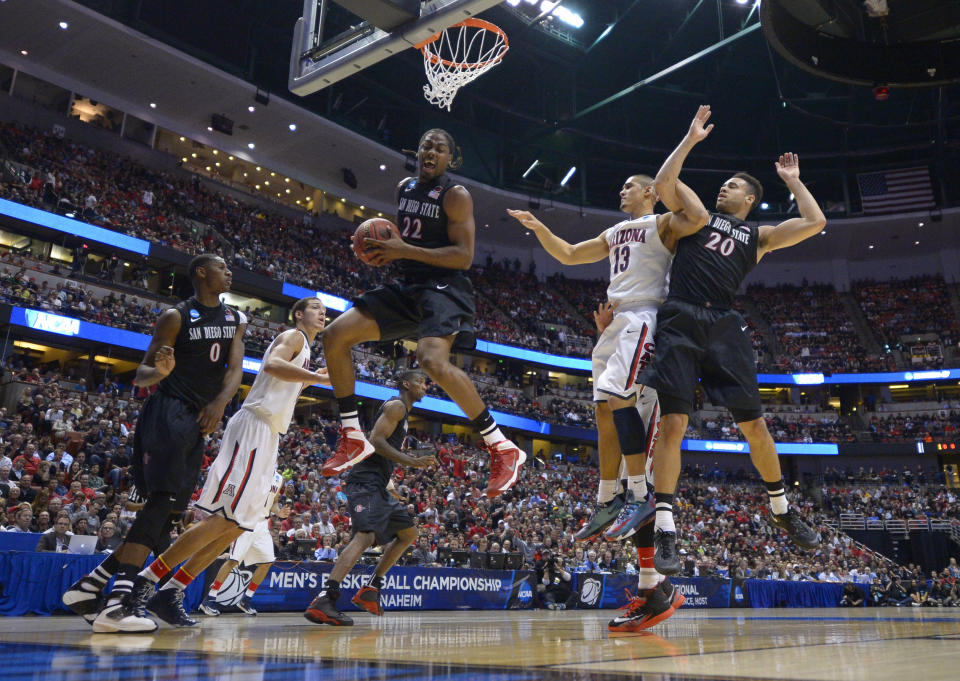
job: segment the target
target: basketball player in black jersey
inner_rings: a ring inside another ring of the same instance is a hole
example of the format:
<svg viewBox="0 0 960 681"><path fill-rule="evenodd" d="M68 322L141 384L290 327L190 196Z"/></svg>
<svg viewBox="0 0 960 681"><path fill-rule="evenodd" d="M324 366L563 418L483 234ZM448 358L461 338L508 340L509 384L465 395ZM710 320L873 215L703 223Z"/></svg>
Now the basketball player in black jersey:
<svg viewBox="0 0 960 681"><path fill-rule="evenodd" d="M514 485L527 455L501 433L468 375L449 362L452 349L473 349L475 342L473 322L475 311L472 286L465 272L473 262L475 242L474 204L468 191L445 173L458 167L461 159L451 134L436 128L422 135L418 150L419 177L404 179L398 187L398 225L402 236L384 241L367 240L367 249L373 252L376 266L399 260L402 280L367 292L355 300L355 306L330 323L323 335L324 351L340 414L341 434L337 452L323 465L324 476L335 476L371 455L375 449L360 430L351 347L367 341L417 338L417 356L420 366L457 404L483 437L491 458L491 470L486 493L493 498Z"/></svg>
<svg viewBox="0 0 960 681"><path fill-rule="evenodd" d="M734 297L742 281L767 252L792 246L819 233L827 222L814 197L800 180L798 157L787 152L775 164L777 173L795 196L800 216L774 226L746 224L745 218L763 197L760 182L746 173L737 173L723 183L716 201L716 210L701 231L679 240L671 271L668 297L658 311L655 358L637 381L657 389L661 409L660 436L655 448L654 469L656 509L654 566L661 574L674 575L681 571L672 506L681 466L681 444L694 403L698 383L713 404L726 406L749 443L751 460L765 482L771 501L770 521L804 549L819 545L818 534L803 522L796 511L788 507L777 452L763 417L752 347L747 322L733 308ZM656 189L663 203L672 210L680 207L675 190L681 166L692 146L685 140L675 149L656 177Z"/></svg>
<svg viewBox="0 0 960 681"><path fill-rule="evenodd" d="M71 587L63 596L64 604L93 623L96 619L100 631L139 631L157 626L141 611L125 606L123 597L130 593L134 580L151 550L159 555L165 545L162 540L185 509L197 484L202 458L203 436L217 429L226 406L236 393L242 378L243 341L247 320L241 312L220 302L220 295L230 290L232 275L222 257L204 253L191 260L188 271L195 290L194 296L161 314L143 360L137 369L135 383L142 388L158 385L158 389L144 403L135 431L132 470L136 488L146 500L122 543L104 563ZM102 600L101 591L113 573L117 578L106 606L97 614Z"/></svg>
<svg viewBox="0 0 960 681"><path fill-rule="evenodd" d="M399 501L390 495L391 477L395 462L421 469L436 464L432 450L420 450L414 456L401 450L407 432L409 411L426 393L426 376L418 370L409 370L400 375L400 396L382 403L369 438L376 450L375 454L355 465L347 475L345 489L354 534L350 543L343 549L330 574L324 590L313 600L305 612L305 617L312 622L340 626L351 626L354 620L338 610L336 605L340 592L340 584L366 550L375 544L386 545L369 583L357 592L351 601L358 607L378 616L383 614L379 599L379 590L384 576L417 537L414 520Z"/></svg>

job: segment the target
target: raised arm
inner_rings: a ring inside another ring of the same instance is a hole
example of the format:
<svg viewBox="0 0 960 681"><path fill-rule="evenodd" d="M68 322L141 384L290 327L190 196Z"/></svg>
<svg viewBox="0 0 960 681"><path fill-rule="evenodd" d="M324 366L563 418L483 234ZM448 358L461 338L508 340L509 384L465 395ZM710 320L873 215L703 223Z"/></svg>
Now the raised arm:
<svg viewBox="0 0 960 681"><path fill-rule="evenodd" d="M695 145L707 137L715 125L706 123L711 115L710 105L702 105L698 109L687 133L680 143L668 157L658 172L655 179L655 188L661 202L671 211L678 212L685 209L680 197L677 194L677 184L680 172L686 157Z"/></svg>
<svg viewBox="0 0 960 681"><path fill-rule="evenodd" d="M507 213L516 219L526 228L534 233L543 247L550 255L563 264L573 265L597 262L609 256L609 247L606 240L602 234L592 239L573 244L553 234L551 230L528 211L508 209Z"/></svg>
<svg viewBox="0 0 960 681"><path fill-rule="evenodd" d="M372 263L379 266L398 259L414 260L438 267L459 270L468 270L473 263L475 240L475 223L472 197L464 187L457 185L448 190L444 196L443 208L448 220L447 232L452 245L435 248L423 248L409 244L396 237L383 241L365 239L366 249L373 253Z"/></svg>
<svg viewBox="0 0 960 681"><path fill-rule="evenodd" d="M775 226L764 225L759 227L759 239L757 257L758 261L767 253L774 250L793 246L819 233L826 224L826 219L816 200L800 179L799 162L798 156L792 153L787 153L780 156L775 165L778 174L794 195L801 217L789 219Z"/></svg>
<svg viewBox="0 0 960 681"><path fill-rule="evenodd" d="M437 463L433 456L414 457L402 452L391 445L387 439L406 415L406 411L403 405L397 400L392 400L386 404L381 414L370 433L370 441L373 445L377 454L400 464L421 468Z"/></svg>
<svg viewBox="0 0 960 681"><path fill-rule="evenodd" d="M698 231L710 220L710 214L694 191L678 179L675 183L675 196L680 203L681 209L658 216L658 229L662 242L671 252L675 251L677 241Z"/></svg>
<svg viewBox="0 0 960 681"><path fill-rule="evenodd" d="M157 321L153 336L141 363L137 368L136 375L134 381L137 386L145 388L157 384L172 372L175 366L174 345L181 326L181 315L175 308L169 308L161 314Z"/></svg>

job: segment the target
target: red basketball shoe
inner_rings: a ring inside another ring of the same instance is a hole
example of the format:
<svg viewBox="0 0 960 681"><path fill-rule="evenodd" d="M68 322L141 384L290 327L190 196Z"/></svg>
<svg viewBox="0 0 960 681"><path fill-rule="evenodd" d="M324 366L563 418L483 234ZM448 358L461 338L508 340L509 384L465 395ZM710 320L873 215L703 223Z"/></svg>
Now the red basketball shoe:
<svg viewBox="0 0 960 681"><path fill-rule="evenodd" d="M511 488L517 481L520 469L526 460L526 453L509 440L504 440L492 445L488 445L487 448L491 456L491 473L486 492L488 498L494 498Z"/></svg>
<svg viewBox="0 0 960 681"><path fill-rule="evenodd" d="M374 453L374 447L366 438L361 430L353 428L341 428L338 448L332 457L325 462L322 468L322 475L326 477L334 476L364 460Z"/></svg>
<svg viewBox="0 0 960 681"><path fill-rule="evenodd" d="M369 586L364 586L355 594L351 601L356 606L374 615L379 616L383 616L383 611L379 601L379 589Z"/></svg>

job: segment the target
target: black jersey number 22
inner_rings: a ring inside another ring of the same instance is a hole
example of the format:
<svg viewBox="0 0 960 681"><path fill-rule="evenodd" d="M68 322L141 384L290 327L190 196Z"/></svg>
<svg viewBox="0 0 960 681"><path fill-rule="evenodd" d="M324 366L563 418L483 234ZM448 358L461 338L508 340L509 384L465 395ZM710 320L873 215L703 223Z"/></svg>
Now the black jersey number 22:
<svg viewBox="0 0 960 681"><path fill-rule="evenodd" d="M410 216L405 216L402 221L403 226L402 237L406 238L407 237L414 239L421 239L422 221L418 218L411 220Z"/></svg>

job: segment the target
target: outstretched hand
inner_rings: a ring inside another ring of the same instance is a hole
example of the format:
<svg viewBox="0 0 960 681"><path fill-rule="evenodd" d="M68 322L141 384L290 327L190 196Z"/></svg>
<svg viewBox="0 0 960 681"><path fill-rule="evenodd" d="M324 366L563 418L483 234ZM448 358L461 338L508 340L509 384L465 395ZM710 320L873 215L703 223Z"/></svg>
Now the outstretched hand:
<svg viewBox="0 0 960 681"><path fill-rule="evenodd" d="M512 217L519 221L524 227L533 231L544 227L543 223L536 218L533 214L528 211L511 209L507 209L507 213Z"/></svg>
<svg viewBox="0 0 960 681"><path fill-rule="evenodd" d="M796 154L788 152L780 156L778 160L775 164L776 170L781 179L787 182L791 180L798 180L800 175L799 164L799 158Z"/></svg>
<svg viewBox="0 0 960 681"><path fill-rule="evenodd" d="M691 124L688 132L688 136L694 143L698 143L707 137L714 128L713 124L706 125L712 113L709 105L701 105L698 110Z"/></svg>

